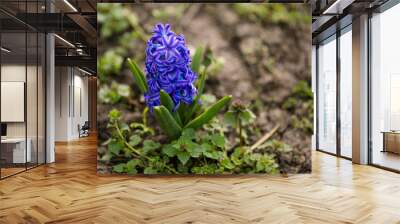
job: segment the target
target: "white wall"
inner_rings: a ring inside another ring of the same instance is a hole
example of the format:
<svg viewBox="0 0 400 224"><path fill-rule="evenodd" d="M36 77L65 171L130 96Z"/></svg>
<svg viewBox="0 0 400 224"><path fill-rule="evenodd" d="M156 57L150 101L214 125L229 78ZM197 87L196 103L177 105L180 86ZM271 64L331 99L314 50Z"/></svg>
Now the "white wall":
<svg viewBox="0 0 400 224"><path fill-rule="evenodd" d="M81 72L78 69L70 67L56 67L56 76L55 107L55 129L56 127L55 138L56 141L67 141L79 138L78 125L83 125L85 121L88 121L88 78Z"/></svg>
<svg viewBox="0 0 400 224"><path fill-rule="evenodd" d="M70 78L68 74L69 69L66 67L56 67L55 70L55 141L68 141L68 127L69 129L68 121L69 113L68 109L69 107L68 102L69 98L68 94L69 92L68 87L69 89Z"/></svg>
<svg viewBox="0 0 400 224"><path fill-rule="evenodd" d="M1 81L6 81L4 82L11 81L26 82L25 78L26 74L26 69L28 69L28 71L33 69L32 65L27 68L25 67L25 63L24 65L16 64L6 64L1 66ZM7 136L10 137L25 137L25 126L26 126L25 122L7 122ZM34 94L30 93L32 94L27 93L28 97ZM7 110L7 108L1 108L1 110ZM28 120L31 120L31 117L28 117Z"/></svg>

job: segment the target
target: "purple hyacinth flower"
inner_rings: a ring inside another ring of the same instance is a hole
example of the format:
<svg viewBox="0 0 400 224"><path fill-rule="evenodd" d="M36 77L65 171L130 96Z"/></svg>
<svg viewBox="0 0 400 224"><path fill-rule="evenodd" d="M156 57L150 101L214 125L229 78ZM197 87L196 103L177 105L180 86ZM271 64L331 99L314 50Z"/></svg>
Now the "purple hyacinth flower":
<svg viewBox="0 0 400 224"><path fill-rule="evenodd" d="M159 93L161 89L168 93L171 97L175 105L174 108L176 110L182 102L189 105L192 103L197 94L197 90L194 85L197 78L197 73L193 72L190 66L191 61L189 49L185 46L185 40L183 35L178 35L171 31L171 28L169 24L158 24L154 26L153 34L147 43L146 56L146 77L148 86L148 90L145 94L146 103L152 112L154 106L160 105Z"/></svg>

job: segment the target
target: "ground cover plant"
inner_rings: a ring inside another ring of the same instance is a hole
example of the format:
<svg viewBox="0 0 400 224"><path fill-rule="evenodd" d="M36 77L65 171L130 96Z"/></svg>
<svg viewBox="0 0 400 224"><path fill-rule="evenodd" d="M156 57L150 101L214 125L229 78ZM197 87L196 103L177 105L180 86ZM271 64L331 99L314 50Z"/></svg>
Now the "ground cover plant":
<svg viewBox="0 0 400 224"><path fill-rule="evenodd" d="M265 49L267 43L261 42L250 35L252 42L224 31L238 26L222 18L216 11L218 7L224 15L232 15L244 22L238 24L245 27L251 25L291 31L295 24L304 24L310 20L306 15L307 10L297 12L297 6L263 4L260 10L246 4L225 4L212 7L200 4L152 5L106 3L98 6L98 18L100 30L98 67L99 77L99 91L98 122L99 128L98 169L100 173L154 174L180 174L287 173L310 172L309 138L312 133L312 93L310 89L308 73L302 71L310 68L308 64L288 56L292 69L296 63L301 75L284 72L285 79L277 78L275 73L280 73L283 63L277 61L283 55L275 55ZM218 30L226 35L222 38L228 41L222 49L217 46L220 36L214 33L214 41L205 42L200 36L208 32L196 33L203 26L195 21L209 21L208 34ZM259 42L260 46L235 47L236 43L245 44ZM308 36L302 37L301 33L296 33L306 42ZM229 47L240 51L240 56ZM218 22L209 22L210 18ZM283 91L281 85L287 85Z"/></svg>

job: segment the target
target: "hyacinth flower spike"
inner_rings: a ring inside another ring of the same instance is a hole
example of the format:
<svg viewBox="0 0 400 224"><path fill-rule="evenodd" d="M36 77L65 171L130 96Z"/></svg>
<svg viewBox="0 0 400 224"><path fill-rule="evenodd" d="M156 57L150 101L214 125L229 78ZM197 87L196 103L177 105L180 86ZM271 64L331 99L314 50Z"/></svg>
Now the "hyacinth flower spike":
<svg viewBox="0 0 400 224"><path fill-rule="evenodd" d="M184 36L175 34L171 29L169 24L158 24L154 27L152 36L147 42L145 66L145 74L140 68L135 61L128 59L128 66L133 74L136 83L144 95L147 106L155 117L159 123L164 132L173 139L179 138L184 128L198 128L211 120L224 106L230 102L231 96L224 97L195 118L191 116L198 114L196 110L201 109L198 104L204 85L205 76L201 77L196 88L197 73L202 59L202 51L200 47L196 50L193 63L190 57L190 52L186 45ZM180 107L184 108L184 114L176 112ZM201 90L199 94L198 89Z"/></svg>

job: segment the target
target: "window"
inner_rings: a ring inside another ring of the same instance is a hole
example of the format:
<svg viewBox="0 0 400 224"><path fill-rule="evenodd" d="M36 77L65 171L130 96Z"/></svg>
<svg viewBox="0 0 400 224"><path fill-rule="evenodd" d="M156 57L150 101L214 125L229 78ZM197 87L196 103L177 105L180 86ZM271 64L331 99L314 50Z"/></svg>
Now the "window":
<svg viewBox="0 0 400 224"><path fill-rule="evenodd" d="M352 38L351 25L341 31L340 42L340 154L345 157L352 158Z"/></svg>
<svg viewBox="0 0 400 224"><path fill-rule="evenodd" d="M4 12L0 12L0 17L2 17L2 23L0 23L0 45L1 49L0 56L0 87L1 93L0 102L2 137L0 147L0 179L4 178L37 166L41 164L45 163L45 60L46 56L45 47L45 34L27 25L23 22ZM36 1L32 2L20 1L18 4L20 16L24 13L38 13L44 1ZM11 6L16 4L10 2Z"/></svg>
<svg viewBox="0 0 400 224"><path fill-rule="evenodd" d="M370 129L370 137L372 142L371 149L371 159L373 164L397 170L400 170L400 100L400 65L399 61L400 43L400 32L398 28L398 23L400 20L400 5L397 5L379 14L374 14L371 20L371 73L370 84L371 88L370 99L370 118L371 122Z"/></svg>
<svg viewBox="0 0 400 224"><path fill-rule="evenodd" d="M336 69L336 34L319 45L318 50L318 98L318 149L324 151L332 153L336 153L336 108L336 78L337 74Z"/></svg>

